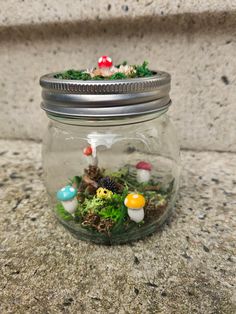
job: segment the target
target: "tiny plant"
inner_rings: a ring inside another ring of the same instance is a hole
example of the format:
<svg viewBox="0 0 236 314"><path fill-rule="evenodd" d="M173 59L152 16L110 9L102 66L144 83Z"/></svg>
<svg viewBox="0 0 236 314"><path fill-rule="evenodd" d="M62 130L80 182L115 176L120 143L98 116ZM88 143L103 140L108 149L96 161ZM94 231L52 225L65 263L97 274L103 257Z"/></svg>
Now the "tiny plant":
<svg viewBox="0 0 236 314"><path fill-rule="evenodd" d="M95 68L91 71L87 71L81 70L83 71L71 69L66 71L55 74L54 77L59 79L76 80L85 80L83 81L90 80L119 80L132 78L136 78L149 77L154 75L154 72L149 69L148 67L148 63L149 62L145 61L140 65L136 65L128 66L127 61L124 61L124 62L112 68L111 68L109 73L105 75L102 71L98 73L99 69Z"/></svg>

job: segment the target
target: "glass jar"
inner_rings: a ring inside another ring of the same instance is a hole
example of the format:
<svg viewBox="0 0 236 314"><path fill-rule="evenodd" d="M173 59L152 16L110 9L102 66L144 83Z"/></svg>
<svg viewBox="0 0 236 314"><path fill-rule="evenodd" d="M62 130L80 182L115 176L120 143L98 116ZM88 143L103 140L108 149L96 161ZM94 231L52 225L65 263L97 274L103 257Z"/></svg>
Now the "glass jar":
<svg viewBox="0 0 236 314"><path fill-rule="evenodd" d="M165 72L157 72L152 77L111 81L81 81L63 80L54 78L55 73L43 76L40 81L43 90L42 95L43 99L42 106L50 119L48 130L43 142L43 164L46 188L50 199L50 205L59 221L78 239L87 240L97 243L110 244L123 243L139 239L156 231L169 216L173 208L179 180L179 148L176 138L176 133L166 113L171 102L169 97L170 83L170 75Z"/></svg>

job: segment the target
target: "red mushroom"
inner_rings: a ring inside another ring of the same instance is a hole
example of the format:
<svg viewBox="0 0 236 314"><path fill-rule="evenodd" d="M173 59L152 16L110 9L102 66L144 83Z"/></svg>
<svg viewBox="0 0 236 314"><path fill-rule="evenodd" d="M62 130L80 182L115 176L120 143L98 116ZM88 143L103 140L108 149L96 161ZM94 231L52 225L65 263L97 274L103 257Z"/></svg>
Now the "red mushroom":
<svg viewBox="0 0 236 314"><path fill-rule="evenodd" d="M137 181L140 183L148 182L150 179L150 174L152 167L153 166L149 163L144 161L141 161L136 164L137 174Z"/></svg>
<svg viewBox="0 0 236 314"><path fill-rule="evenodd" d="M87 156L93 155L92 154L92 148L93 147L89 146L87 147L83 150L83 154Z"/></svg>
<svg viewBox="0 0 236 314"><path fill-rule="evenodd" d="M103 56L99 58L98 62L98 66L100 69L105 68L111 68L113 64L112 61L113 60L109 57L107 56Z"/></svg>
<svg viewBox="0 0 236 314"><path fill-rule="evenodd" d="M86 147L83 151L83 153L86 157L88 164L90 164L96 166L97 166L98 160L97 162L97 157L95 156L94 158L93 154L93 150L91 146Z"/></svg>

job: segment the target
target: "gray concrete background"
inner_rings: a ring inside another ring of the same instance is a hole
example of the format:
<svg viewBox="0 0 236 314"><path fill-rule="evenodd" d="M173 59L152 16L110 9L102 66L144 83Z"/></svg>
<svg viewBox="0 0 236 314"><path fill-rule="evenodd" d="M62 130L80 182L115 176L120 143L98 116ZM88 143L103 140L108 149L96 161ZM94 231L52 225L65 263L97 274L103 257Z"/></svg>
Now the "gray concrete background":
<svg viewBox="0 0 236 314"><path fill-rule="evenodd" d="M101 54L109 54L116 63L125 59L132 63L141 63L144 59L150 61L150 66L154 69L166 70L172 74L172 95L173 104L170 113L177 127L182 148L202 150L236 151L236 134L235 130L236 112L235 108L236 98L235 88L236 84L236 20L235 1L213 1L210 6L203 1L148 1L119 1L113 2L105 1L97 2L85 1L77 2L67 1L49 4L45 1L40 2L34 1L28 2L8 1L1 6L2 13L0 23L0 104L1 108L0 123L0 136L3 138L40 140L47 124L47 118L40 108L40 88L37 81L43 73L71 68L84 68L94 65Z"/></svg>
<svg viewBox="0 0 236 314"><path fill-rule="evenodd" d="M6 26L13 25L50 23L53 22L85 21L98 19L125 18L129 19L135 17L169 15L188 13L195 13L197 14L205 12L221 12L236 10L236 1L232 0L224 1L213 0L209 1L199 0L184 0L170 1L160 0L156 1L150 0L122 0L114 1L100 0L96 2L93 0L82 0L78 1L70 0L52 0L48 1L26 0L8 0L2 4L0 11L0 25Z"/></svg>

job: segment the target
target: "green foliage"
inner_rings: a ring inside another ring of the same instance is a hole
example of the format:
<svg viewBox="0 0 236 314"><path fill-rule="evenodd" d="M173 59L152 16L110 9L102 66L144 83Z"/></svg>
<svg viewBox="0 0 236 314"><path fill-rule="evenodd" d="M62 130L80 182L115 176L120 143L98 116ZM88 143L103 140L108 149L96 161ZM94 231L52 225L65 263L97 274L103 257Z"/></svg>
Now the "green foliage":
<svg viewBox="0 0 236 314"><path fill-rule="evenodd" d="M105 171L105 176L108 176L112 178L113 179L117 179L126 178L128 176L129 172L129 171L128 167L124 167L118 170L119 171L113 172Z"/></svg>
<svg viewBox="0 0 236 314"><path fill-rule="evenodd" d="M122 205L124 204L124 200L126 196L126 193L125 196L123 192L123 195L117 194L113 194L112 200L111 200L113 204L118 205Z"/></svg>
<svg viewBox="0 0 236 314"><path fill-rule="evenodd" d="M137 231L143 225L144 221L138 224L130 220L128 216L127 208L124 204L124 200L129 193L136 192L144 195L147 202L147 206L166 206L172 194L172 192L175 187L174 179L164 186L161 185L159 176L152 175L152 179L147 182L141 183L137 182L137 173L135 167L128 165L126 165L117 171L113 172L107 170L102 172L103 181L109 185L111 191L111 182L117 185L117 190L114 190L112 196L109 198L100 198L94 195L94 190L92 191L88 188L79 193L78 197L79 201L74 217L66 211L61 203L56 206L55 210L60 219L67 221L73 221L76 223L82 223L91 217L97 219L98 223L108 221L111 225L109 231L111 235L116 235L121 236L127 232ZM70 184L77 187L81 186L82 178L81 176L75 176L70 180ZM82 224L83 227L90 228L87 226ZM95 216L99 215L100 219ZM99 229L95 232L100 232Z"/></svg>
<svg viewBox="0 0 236 314"><path fill-rule="evenodd" d="M59 73L54 75L54 77L59 79L78 80L107 80L105 79L114 80L130 78L134 78L152 76L153 72L148 68L148 62L144 61L142 65L135 65L133 66L136 71L134 72L129 75L127 75L121 72L118 72L114 74L109 77L104 77L99 75L92 77L89 73L85 73L84 71L75 70L71 69L64 72ZM118 67L121 65L127 65L127 61L124 61L122 64L115 66Z"/></svg>
<svg viewBox="0 0 236 314"><path fill-rule="evenodd" d="M104 80L104 77L99 75L95 76L92 78L90 79L95 80Z"/></svg>
<svg viewBox="0 0 236 314"><path fill-rule="evenodd" d="M135 77L148 77L153 75L153 72L146 66L148 66L148 62L146 61L144 61L142 65L135 65L134 67L136 71L136 73Z"/></svg>
<svg viewBox="0 0 236 314"><path fill-rule="evenodd" d="M61 79L76 80L90 80L92 79L90 74L88 73L83 72L85 71L81 71L70 69L72 70L70 70L60 73L57 74L53 77Z"/></svg>
<svg viewBox="0 0 236 314"><path fill-rule="evenodd" d="M100 216L104 218L109 218L113 220L114 222L118 223L118 222L122 223L127 215L127 209L124 203L125 196L118 194L113 194L112 198L109 200L108 200L106 205L99 213Z"/></svg>
<svg viewBox="0 0 236 314"><path fill-rule="evenodd" d="M55 210L58 216L62 219L66 221L68 221L73 220L73 216L65 210L62 204L60 203L59 202L56 206Z"/></svg>
<svg viewBox="0 0 236 314"><path fill-rule="evenodd" d="M113 194L111 198L107 199L102 199L95 196L91 199L85 199L84 203L78 207L77 214L79 216L84 216L87 212L92 212L98 215L102 218L107 218L111 219L115 222L117 222L124 219L125 216L127 216L127 209L124 204L124 200L126 195Z"/></svg>
<svg viewBox="0 0 236 314"><path fill-rule="evenodd" d="M106 175L110 177L118 183L122 184L124 187L123 195L125 191L126 194L127 195L129 191L133 191L143 190L143 182L142 184L138 183L136 178L136 174L134 171L130 170L130 168L126 166L124 166L124 167L115 172L105 172L105 176Z"/></svg>
<svg viewBox="0 0 236 314"><path fill-rule="evenodd" d="M129 77L125 74L120 72L116 72L116 73L110 76L109 79L112 80L116 80L117 78L117 80L121 79L125 79Z"/></svg>
<svg viewBox="0 0 236 314"><path fill-rule="evenodd" d="M80 176L75 176L71 179L69 179L69 184L71 185L75 184L77 188L79 187L82 180L82 177Z"/></svg>
<svg viewBox="0 0 236 314"><path fill-rule="evenodd" d="M119 209L114 208L113 205L110 205L106 207L101 210L99 214L102 218L108 219L112 219L115 223L116 222L122 218L123 216L123 214L121 210Z"/></svg>
<svg viewBox="0 0 236 314"><path fill-rule="evenodd" d="M97 198L95 195L92 199L85 199L85 200L83 204L83 208L80 209L84 212L82 213L86 213L90 211L96 213L97 213L103 208L105 203L106 203L106 199Z"/></svg>

